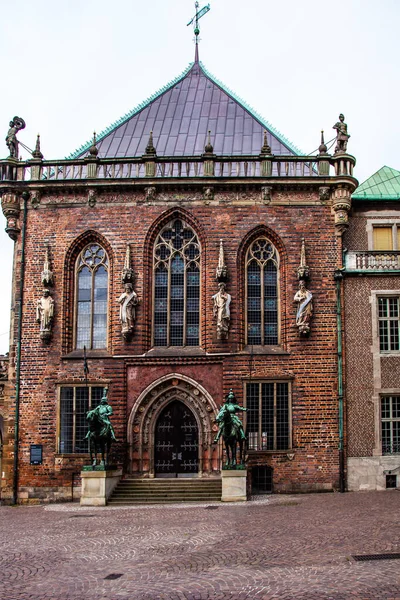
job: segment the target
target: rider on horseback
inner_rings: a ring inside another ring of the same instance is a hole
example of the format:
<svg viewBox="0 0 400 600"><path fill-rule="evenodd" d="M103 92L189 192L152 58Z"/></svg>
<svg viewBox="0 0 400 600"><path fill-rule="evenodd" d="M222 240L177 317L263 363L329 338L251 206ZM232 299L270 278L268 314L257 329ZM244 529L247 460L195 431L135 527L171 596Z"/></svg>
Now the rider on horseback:
<svg viewBox="0 0 400 600"><path fill-rule="evenodd" d="M113 409L108 403L106 392L106 388L104 391L103 396L99 405L95 408L87 413L87 418L89 422L94 424L94 426L92 429L89 425L89 430L86 436L86 439L90 437L93 430L101 437L106 437L110 436L113 441L117 441L116 440L114 429L109 418L113 413ZM96 430L97 429L95 423L96 421L97 416L97 420L100 426L100 431Z"/></svg>
<svg viewBox="0 0 400 600"><path fill-rule="evenodd" d="M217 423L219 423L219 430L214 440L214 443L217 443L222 434L224 436L224 421L223 416L225 412L229 412L230 414L233 425L235 426L238 432L239 436L238 435L239 440L246 440L245 431L244 433L243 425L241 420L235 413L239 411L247 411L247 409L238 405L236 401L235 395L232 389L231 389L226 397L225 402L220 411L216 419Z"/></svg>

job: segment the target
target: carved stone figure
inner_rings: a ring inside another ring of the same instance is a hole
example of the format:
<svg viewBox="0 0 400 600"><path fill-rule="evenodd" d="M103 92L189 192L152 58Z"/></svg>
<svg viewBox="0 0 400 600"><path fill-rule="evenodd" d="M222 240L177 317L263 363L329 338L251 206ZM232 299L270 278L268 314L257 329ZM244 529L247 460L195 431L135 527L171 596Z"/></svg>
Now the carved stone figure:
<svg viewBox="0 0 400 600"><path fill-rule="evenodd" d="M214 191L213 187L204 187L203 190L203 198L206 204L210 203L214 198Z"/></svg>
<svg viewBox="0 0 400 600"><path fill-rule="evenodd" d="M220 243L219 256L218 261L218 265L216 271L216 277L217 281L221 282L225 282L227 280L228 274L228 270L225 261L223 244L223 240L221 238Z"/></svg>
<svg viewBox="0 0 400 600"><path fill-rule="evenodd" d="M53 273L50 268L49 255L49 249L47 246L46 248L43 272L41 274L41 280L43 285L48 286L52 286L53 284Z"/></svg>
<svg viewBox="0 0 400 600"><path fill-rule="evenodd" d="M272 198L272 186L262 186L261 190L262 196L262 201L264 204L268 204L271 202Z"/></svg>
<svg viewBox="0 0 400 600"><path fill-rule="evenodd" d="M307 335L310 333L310 323L313 312L313 305L312 300L313 296L311 292L306 289L306 285L304 280L300 280L299 285L299 289L294 297L294 301L298 303L298 308L296 316L296 324L299 329L300 334Z"/></svg>
<svg viewBox="0 0 400 600"><path fill-rule="evenodd" d="M91 189L88 192L88 205L92 208L96 205L97 201L97 190Z"/></svg>
<svg viewBox="0 0 400 600"><path fill-rule="evenodd" d="M136 315L136 311L135 308L138 303L137 295L133 289L132 283L126 283L124 287L125 287L125 292L118 298L118 302L120 305L120 322L122 327L122 331L123 337L127 339L133 333Z"/></svg>
<svg viewBox="0 0 400 600"><path fill-rule="evenodd" d="M217 317L217 339L225 339L227 336L229 331L230 317L230 311L231 295L227 293L225 287L225 283L222 282L218 284L219 290L212 298L214 302L213 315Z"/></svg>
<svg viewBox="0 0 400 600"><path fill-rule="evenodd" d="M151 202L155 200L157 194L156 187L152 186L145 188L145 199L147 202Z"/></svg>
<svg viewBox="0 0 400 600"><path fill-rule="evenodd" d="M339 117L339 121L332 127L337 131L337 137L335 149L335 153L341 152L346 153L347 149L347 143L350 136L347 132L347 125L344 121L344 115L340 113Z"/></svg>
<svg viewBox="0 0 400 600"><path fill-rule="evenodd" d="M49 290L45 289L43 293L42 297L38 300L36 310L36 319L40 326L40 335L41 339L46 340L50 339L52 332L52 325L54 314L54 301L50 294Z"/></svg>
<svg viewBox="0 0 400 600"><path fill-rule="evenodd" d="M11 120L9 124L10 128L8 131L6 139L6 144L9 149L10 155L8 157L18 159L18 141L16 137L18 131L25 128L25 124L24 120L18 117L14 117L12 121Z"/></svg>

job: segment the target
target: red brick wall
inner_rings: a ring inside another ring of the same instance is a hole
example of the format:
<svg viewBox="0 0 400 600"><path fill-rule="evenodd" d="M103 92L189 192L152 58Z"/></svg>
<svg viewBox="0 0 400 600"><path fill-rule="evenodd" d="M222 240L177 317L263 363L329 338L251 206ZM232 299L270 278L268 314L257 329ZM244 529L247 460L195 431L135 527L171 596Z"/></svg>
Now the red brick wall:
<svg viewBox="0 0 400 600"><path fill-rule="evenodd" d="M284 353L254 354L253 378L290 377L292 382L294 461L289 461L284 454L262 458L275 467L274 476L278 489L309 489L337 484L338 473L336 328L334 271L338 260L338 249L330 206L319 204L317 192L308 194L309 204L297 204L305 195L294 191L283 194L290 202L267 206L255 202L251 193L223 192L218 205L205 205L199 196L192 202L175 203L173 193L163 193L164 203L136 204L144 197L138 193L101 194L94 209L87 206L86 197L69 193L43 197L37 210L29 208L26 241L26 265L22 349L20 447L20 486L70 486L71 471L79 470L81 458L56 457L57 384L83 380L82 358L75 355L66 356L72 349L72 329L73 267L77 249L82 247L87 230L96 231L98 240L104 240L110 256L108 354L104 356L89 354L90 383L111 381L109 395L114 411L114 422L117 436L121 443L118 456L123 457L127 420L132 404L148 383L164 374L178 370L197 380L219 401L232 386L239 399L243 401L243 382L249 378L249 354L244 348L243 258L246 249L245 240L251 240L254 229L270 237L281 254L281 345ZM145 357L134 372L130 366L127 386L126 366L131 356L138 356L150 350L151 298L151 243L162 225L177 214L188 221L198 233L202 248L201 335L204 360L202 365L181 365L172 357L155 357L147 368ZM232 295L231 327L228 341L216 340L211 297L217 290L215 276L220 238L224 241L225 256L229 272L228 292ZM132 251L132 265L136 275L135 290L140 300L133 340L128 343L121 336L116 299L122 293L121 274L128 242ZM295 323L296 307L292 300L298 286L296 272L299 262L302 236L306 238L307 260L311 270L310 290L314 293L314 316L309 339L300 339ZM51 266L55 277L53 296L56 306L52 341L48 344L41 342L35 316L35 304L41 293L40 276L47 242L50 247ZM29 447L31 443L44 443L44 465L33 467L29 465ZM229 353L220 357L220 363L215 365L215 353ZM210 366L206 358L214 353Z"/></svg>

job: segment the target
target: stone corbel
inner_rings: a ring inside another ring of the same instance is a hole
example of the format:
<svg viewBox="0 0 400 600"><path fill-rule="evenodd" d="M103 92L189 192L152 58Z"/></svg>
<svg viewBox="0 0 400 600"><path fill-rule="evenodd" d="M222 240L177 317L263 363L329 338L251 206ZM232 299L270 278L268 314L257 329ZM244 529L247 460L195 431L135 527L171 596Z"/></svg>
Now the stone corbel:
<svg viewBox="0 0 400 600"><path fill-rule="evenodd" d="M214 189L212 186L208 186L203 188L203 196L204 204L208 205L214 198Z"/></svg>
<svg viewBox="0 0 400 600"><path fill-rule="evenodd" d="M3 213L7 220L7 224L5 230L11 239L15 241L18 237L20 230L18 221L20 213L20 197L15 192L11 191L6 191L2 196L1 202L2 208Z"/></svg>
<svg viewBox="0 0 400 600"><path fill-rule="evenodd" d="M263 204L267 205L271 203L272 199L272 186L262 186L261 191L261 195Z"/></svg>
<svg viewBox="0 0 400 600"><path fill-rule="evenodd" d="M337 236L341 236L346 230L348 226L348 214L350 210L351 206L351 194L350 190L345 186L341 187L338 187L334 189L332 197L333 201L333 209L335 217L335 228Z"/></svg>
<svg viewBox="0 0 400 600"><path fill-rule="evenodd" d="M147 202L151 202L155 201L157 194L157 192L156 187L152 186L150 186L145 188L145 201Z"/></svg>
<svg viewBox="0 0 400 600"><path fill-rule="evenodd" d="M319 188L319 197L321 204L324 204L329 201L330 197L330 188L326 186L322 186L320 187Z"/></svg>

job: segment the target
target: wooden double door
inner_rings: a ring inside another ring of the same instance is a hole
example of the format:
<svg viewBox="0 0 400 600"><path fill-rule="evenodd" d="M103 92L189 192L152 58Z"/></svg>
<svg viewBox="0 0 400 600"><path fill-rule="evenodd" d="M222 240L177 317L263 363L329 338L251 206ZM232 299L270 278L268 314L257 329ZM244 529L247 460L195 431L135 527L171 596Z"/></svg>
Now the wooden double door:
<svg viewBox="0 0 400 600"><path fill-rule="evenodd" d="M197 422L190 409L180 401L174 400L165 407L157 419L155 430L155 447L154 451L155 459L155 477L186 477L194 476L199 471L199 438Z"/></svg>

